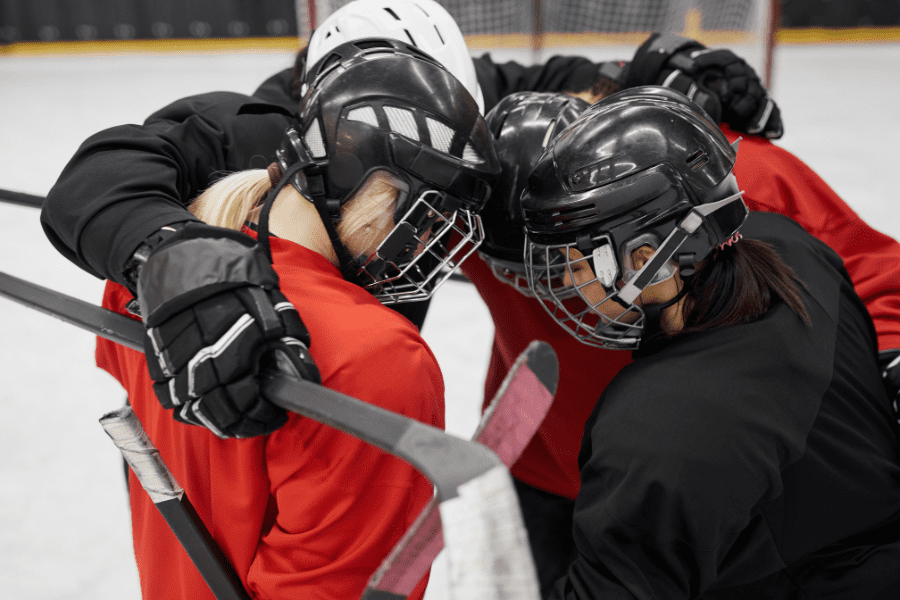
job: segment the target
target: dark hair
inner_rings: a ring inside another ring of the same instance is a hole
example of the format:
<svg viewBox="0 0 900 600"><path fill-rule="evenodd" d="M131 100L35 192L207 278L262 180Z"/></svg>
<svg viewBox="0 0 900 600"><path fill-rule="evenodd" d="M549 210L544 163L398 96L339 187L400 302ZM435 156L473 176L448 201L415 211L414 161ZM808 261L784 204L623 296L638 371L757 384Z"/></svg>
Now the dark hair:
<svg viewBox="0 0 900 600"><path fill-rule="evenodd" d="M621 84L610 78L598 73L590 89L591 95L599 101L621 90Z"/></svg>
<svg viewBox="0 0 900 600"><path fill-rule="evenodd" d="M684 327L678 334L692 333L714 328L755 321L762 317L779 299L784 302L806 323L811 323L802 299L801 288L806 286L782 259L770 244L756 240L744 239L715 252L699 264L697 271L690 283L683 309Z"/></svg>

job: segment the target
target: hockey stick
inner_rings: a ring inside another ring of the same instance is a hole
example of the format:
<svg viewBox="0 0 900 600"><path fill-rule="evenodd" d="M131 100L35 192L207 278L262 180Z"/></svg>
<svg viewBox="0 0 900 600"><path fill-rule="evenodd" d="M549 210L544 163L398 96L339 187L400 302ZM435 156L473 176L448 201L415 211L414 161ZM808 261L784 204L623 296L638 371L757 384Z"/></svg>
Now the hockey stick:
<svg viewBox="0 0 900 600"><path fill-rule="evenodd" d="M30 194L3 189L0 189L0 202L15 204L28 207L41 208L45 199L44 197Z"/></svg>
<svg viewBox="0 0 900 600"><path fill-rule="evenodd" d="M139 481L204 579L217 600L249 600L249 596L208 530L153 445L129 405L103 416L100 420L101 425L122 453Z"/></svg>
<svg viewBox="0 0 900 600"><path fill-rule="evenodd" d="M481 444L452 436L440 430L307 381L281 374L268 374L263 377L262 388L267 399L277 405L337 428L376 446L412 464L435 485L440 502L439 508L446 542L451 598L476 597L486 600L509 598L527 600L539 598L534 565L528 544L515 491L508 471L497 456ZM142 352L143 327L132 319L0 272L0 295L77 325L91 332Z"/></svg>
<svg viewBox="0 0 900 600"><path fill-rule="evenodd" d="M155 449L129 406L102 416L100 422L121 452L155 505L218 600L245 600L249 597L208 531ZM136 321L80 300L0 272L0 295L128 347L142 352L143 326Z"/></svg>
<svg viewBox="0 0 900 600"><path fill-rule="evenodd" d="M533 341L516 360L482 417L473 439L494 451L507 467L511 467L521 454L537 430L551 405L558 381L558 364L552 347L543 342ZM390 598L406 598L431 567L434 560L443 547L443 540L437 502L435 498L422 511L417 519L371 578L363 595L363 599Z"/></svg>

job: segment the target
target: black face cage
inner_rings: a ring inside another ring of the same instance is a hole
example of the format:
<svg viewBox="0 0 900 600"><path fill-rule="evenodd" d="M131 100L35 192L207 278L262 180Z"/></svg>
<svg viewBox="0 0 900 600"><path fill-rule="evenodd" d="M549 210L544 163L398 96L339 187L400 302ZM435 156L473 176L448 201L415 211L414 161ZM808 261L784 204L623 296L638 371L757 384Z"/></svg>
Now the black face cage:
<svg viewBox="0 0 900 600"><path fill-rule="evenodd" d="M359 267L358 277L364 281L363 286L379 300L386 304L425 300L429 298L438 288L483 241L484 232L480 217L468 209L460 208L447 211L446 204L458 204L454 202L445 202L446 194L433 190L424 191L369 258Z"/></svg>
<svg viewBox="0 0 900 600"><path fill-rule="evenodd" d="M575 284L575 266L584 262L591 263L595 258L590 254L576 259L571 257L570 250L577 249L577 243L562 245L543 245L527 240L525 249L526 273L533 295L556 322L582 343L594 347L623 350L637 350L646 318L642 309L630 302L626 307L617 298L617 290L604 287L607 291L606 297L593 304L583 292L584 287L597 283L600 279L593 279L581 284ZM612 302L623 313L614 318L601 315L602 305ZM560 286L548 286L541 283L550 273L558 275ZM560 283L566 273L573 284L567 286Z"/></svg>

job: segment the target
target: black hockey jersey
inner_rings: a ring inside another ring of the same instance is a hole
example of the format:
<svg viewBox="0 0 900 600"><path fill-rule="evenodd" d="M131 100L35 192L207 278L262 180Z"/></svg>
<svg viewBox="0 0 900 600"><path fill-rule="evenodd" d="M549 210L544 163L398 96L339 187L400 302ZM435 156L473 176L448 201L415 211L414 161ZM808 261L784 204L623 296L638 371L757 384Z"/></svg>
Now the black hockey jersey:
<svg viewBox="0 0 900 600"><path fill-rule="evenodd" d="M806 324L782 301L756 322L676 337L636 352L636 362L622 370L606 389L586 425L580 457L582 483L575 507L574 534L579 556L556 587L554 599L675 599L900 598L900 454L896 423L876 365L876 340L873 325L837 255L784 216L752 212L742 230L744 237L770 242L806 285L803 298L812 322Z"/></svg>

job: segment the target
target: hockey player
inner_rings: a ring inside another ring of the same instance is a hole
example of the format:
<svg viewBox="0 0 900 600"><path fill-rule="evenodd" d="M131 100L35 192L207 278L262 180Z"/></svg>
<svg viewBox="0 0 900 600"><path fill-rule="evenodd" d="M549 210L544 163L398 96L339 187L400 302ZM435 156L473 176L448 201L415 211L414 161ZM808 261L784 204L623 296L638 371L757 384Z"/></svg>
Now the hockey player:
<svg viewBox="0 0 900 600"><path fill-rule="evenodd" d="M179 227L144 259L137 281L141 311L148 329L147 356L100 339L97 362L123 383L138 417L252 597L358 599L368 579L432 496L432 484L407 464L355 438L262 401L244 407L231 395L235 387L254 387L257 370L279 368L379 406L438 427L444 426L443 383L437 362L414 326L378 300L401 302L421 297L449 261L445 241L450 235L469 237L474 233L460 228L483 203L488 183L498 169L489 134L472 98L447 71L406 43L387 41L380 45L345 44L333 49L338 60L312 81L296 125L284 133L278 163L261 170L238 172L214 184L191 207L204 220ZM139 485L131 485L131 499L135 548L144 599L213 598L157 512ZM132 293L112 281L107 287L104 305L123 313ZM413 140L414 130L395 131L384 116L391 112L438 134ZM166 417L162 407L174 407L183 422L201 421L209 430L183 424ZM185 299L198 308L191 323L178 309ZM200 361L193 361L191 349L198 341L206 346ZM389 377L399 361L403 364L403 378ZM235 361L227 349L237 345L244 356ZM336 120L349 105L361 112ZM422 598L424 580L411 597Z"/></svg>
<svg viewBox="0 0 900 600"><path fill-rule="evenodd" d="M550 342L560 357L561 379L553 407L530 445L512 469L546 597L554 581L563 573L574 550L572 538L558 533L571 530L572 506L580 485L578 462L579 433L602 391L619 370L631 362L630 354L585 346L557 326L526 287L522 247L524 240L519 196L525 184L529 167L534 165L548 143L579 115L580 107L567 103L564 95L518 93L510 96L487 115L488 124L497 139L497 147L504 170L482 215L485 226L485 240L476 255L466 261L461 269L475 285L491 312L495 331L484 396L491 399L518 353L534 338ZM752 211L784 213L797 221L810 233L832 246L843 258L857 289L874 319L885 367L899 344L900 309L896 302L900 277L900 244L868 226L807 166L791 154L757 135L742 139L734 170L745 192L744 199ZM562 284L557 273L536 283L542 287ZM613 75L605 89L617 89L614 68L603 70ZM721 128L732 141L738 139L724 123ZM621 70L623 63L609 66Z"/></svg>
<svg viewBox="0 0 900 600"><path fill-rule="evenodd" d="M594 106L541 156L522 198L528 242L525 258L533 291L555 321L587 347L634 351L634 361L607 384L588 420L580 453L581 483L574 509L575 558L552 598L896 598L900 592L900 507L900 443L893 412L878 371L876 331L837 254L784 216L748 211L733 172L735 151L701 111L680 94L660 88L639 88L617 94ZM547 272L558 269L562 257L566 294L540 283ZM599 360L579 374L581 384L604 372L607 366Z"/></svg>
<svg viewBox="0 0 900 600"><path fill-rule="evenodd" d="M94 135L82 145L50 192L42 214L42 224L52 244L69 259L92 274L134 287L127 274L136 249L146 240L152 241L163 226L193 220L184 206L215 179L219 173L264 166L271 161L272 143L254 147L232 120L237 116L222 109L211 111L202 96L182 99L151 115L142 126L117 126ZM597 65L581 57L552 57L545 65L526 67L512 63L496 65L486 56L472 61L459 28L444 8L432 0L356 0L336 11L312 34L309 45L298 54L295 67L278 73L266 80L253 95L260 100L296 113L307 69L338 43L364 37L395 36L412 43L448 67L475 98L483 99L485 109L489 109L503 96L520 89L576 90L590 88ZM398 309L420 327L424 320L426 302L398 305ZM191 151L198 140L219 145L224 149L212 158L199 160ZM129 173L130 185L118 185L122 173ZM261 156L258 164L251 159Z"/></svg>

